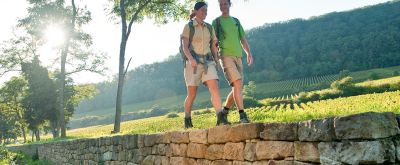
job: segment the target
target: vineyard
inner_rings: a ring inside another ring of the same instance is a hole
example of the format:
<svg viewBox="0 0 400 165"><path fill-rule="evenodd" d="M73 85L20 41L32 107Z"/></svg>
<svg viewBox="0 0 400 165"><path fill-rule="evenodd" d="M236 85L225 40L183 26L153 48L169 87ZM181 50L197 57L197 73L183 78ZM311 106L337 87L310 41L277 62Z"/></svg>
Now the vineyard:
<svg viewBox="0 0 400 165"><path fill-rule="evenodd" d="M332 75L328 75L311 77L289 80L266 83L256 83L257 88L255 92L255 98L260 100L261 99L268 98L272 100L285 102L287 100L296 98L300 92L320 90L322 89L329 88L331 83L339 78L340 74L334 74ZM155 100L125 105L123 107L123 120L130 120L144 118L151 116L158 116L166 114L169 112L181 112L182 108L181 108L185 95L178 95L164 98L162 98ZM85 127L95 125L111 124L113 122L115 110L113 106L108 108L105 108L94 111L83 111L75 113L69 125L70 127L74 128ZM400 71L400 67L391 67L387 68L375 69L370 70L347 73L352 77L354 82L359 82L371 79L371 75L375 75L382 78L387 77L392 77L395 73ZM211 106L209 99L210 96L208 91L202 91L197 94L193 109L200 109ZM223 101L229 92L231 88L224 88L219 90ZM164 108L164 111L151 115L152 107L160 107ZM277 106L273 107L276 109L289 107L294 108L301 105L295 105L292 103L287 105L283 105L283 107Z"/></svg>
<svg viewBox="0 0 400 165"><path fill-rule="evenodd" d="M351 89L348 87L347 91L336 89L331 88L333 87L327 89L300 93L300 96L296 94L287 95L281 97L267 98L260 100L260 104L261 103L265 105L269 105L269 109L279 110L280 109L295 109L305 107L304 103L311 101L322 100L326 100L324 99L343 97L345 92L351 91L354 93L350 96L359 95L373 93L382 93L384 92L400 90L400 76L385 79L373 80L369 80L359 83L355 84Z"/></svg>
<svg viewBox="0 0 400 165"><path fill-rule="evenodd" d="M293 110L288 106L274 107L268 106L246 109L247 112L252 122L287 122L302 121L306 120L337 116L341 116L371 111L376 112L393 112L399 114L400 112L400 91L393 91L395 92L390 92L375 94L371 94L326 100L306 103L307 104L294 105ZM121 128L122 134L133 133L151 133L178 130L183 130L183 113L178 113L178 117L170 118L166 116L155 117L130 121L122 123ZM100 126L96 126L84 128L76 129L68 131L68 135L77 138L110 135L113 125L102 125ZM201 129L210 128L215 126L216 118L213 111L207 112L204 110L198 110L199 113L193 113L193 121L194 129ZM238 121L238 112L231 112L229 115L229 121Z"/></svg>

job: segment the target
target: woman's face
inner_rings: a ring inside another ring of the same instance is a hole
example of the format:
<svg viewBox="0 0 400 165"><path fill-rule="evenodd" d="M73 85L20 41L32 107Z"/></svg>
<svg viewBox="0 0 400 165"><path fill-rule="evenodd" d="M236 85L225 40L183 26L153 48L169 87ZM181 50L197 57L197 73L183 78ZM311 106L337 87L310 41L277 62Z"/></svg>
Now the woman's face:
<svg viewBox="0 0 400 165"><path fill-rule="evenodd" d="M202 7L198 10L196 10L196 16L198 19L205 20L205 19L207 15L207 5L206 5Z"/></svg>

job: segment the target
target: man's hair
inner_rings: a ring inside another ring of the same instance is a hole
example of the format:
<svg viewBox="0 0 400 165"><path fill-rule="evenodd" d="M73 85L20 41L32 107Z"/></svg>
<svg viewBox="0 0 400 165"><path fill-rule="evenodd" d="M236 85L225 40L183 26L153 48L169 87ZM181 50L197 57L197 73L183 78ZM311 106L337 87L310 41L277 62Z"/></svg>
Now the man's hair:
<svg viewBox="0 0 400 165"><path fill-rule="evenodd" d="M229 4L230 7L232 5L231 0L227 0L227 1ZM219 1L220 3L220 0Z"/></svg>

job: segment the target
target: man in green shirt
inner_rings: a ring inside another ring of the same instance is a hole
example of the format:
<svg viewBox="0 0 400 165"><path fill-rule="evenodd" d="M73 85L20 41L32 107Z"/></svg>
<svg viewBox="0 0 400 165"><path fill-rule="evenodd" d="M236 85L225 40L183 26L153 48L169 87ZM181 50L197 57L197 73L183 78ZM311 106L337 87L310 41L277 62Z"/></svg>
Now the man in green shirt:
<svg viewBox="0 0 400 165"><path fill-rule="evenodd" d="M242 47L247 55L247 64L250 66L253 62L253 58L247 41L245 37L245 33L238 19L230 16L229 10L231 6L231 0L219 0L220 9L222 13L222 15L214 20L212 24L216 32L219 43L219 50L221 58L223 68L225 76L228 81L230 86L232 86L232 90L228 95L225 104L224 108L225 118L234 102L239 110L240 120L241 123L248 123L250 122L244 110L242 91L243 78Z"/></svg>

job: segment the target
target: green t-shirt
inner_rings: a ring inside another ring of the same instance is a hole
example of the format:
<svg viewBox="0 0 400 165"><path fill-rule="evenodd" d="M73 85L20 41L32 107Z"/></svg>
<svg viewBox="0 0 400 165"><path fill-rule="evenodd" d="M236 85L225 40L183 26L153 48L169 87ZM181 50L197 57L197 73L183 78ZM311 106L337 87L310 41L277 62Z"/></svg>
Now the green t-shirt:
<svg viewBox="0 0 400 165"><path fill-rule="evenodd" d="M242 38L245 34L243 28L239 22L239 26L232 16L226 17L221 16L217 18L218 19L219 18L224 38L219 37L220 54L223 56L230 56L241 57L242 55L242 47L240 42L240 38ZM217 30L217 24L216 18L212 23L213 26L216 33L218 33ZM240 33L237 31L240 29ZM240 26L239 28L237 27ZM239 34L241 35L240 37Z"/></svg>

